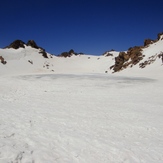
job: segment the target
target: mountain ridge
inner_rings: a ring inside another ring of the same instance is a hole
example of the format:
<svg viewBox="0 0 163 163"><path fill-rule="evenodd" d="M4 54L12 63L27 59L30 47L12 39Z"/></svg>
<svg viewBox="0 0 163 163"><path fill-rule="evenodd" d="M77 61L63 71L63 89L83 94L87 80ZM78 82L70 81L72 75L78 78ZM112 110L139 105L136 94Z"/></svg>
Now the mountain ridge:
<svg viewBox="0 0 163 163"><path fill-rule="evenodd" d="M68 52L64 52L58 56L53 55L47 52L43 48L38 46L34 40L30 40L26 43L20 40L16 40L8 46L0 50L0 60L2 64L0 64L1 68L0 67L1 72L0 74L7 74L10 70L13 74L19 72L23 73L23 70L25 70L25 73L55 73L53 72L60 73L114 73L121 72L125 70L137 67L137 69L143 69L152 65L156 63L155 65L159 66L162 61L163 63L163 33L159 33L156 40L146 39L144 41L144 45L140 46L131 47L126 51L122 51L118 52L113 50L105 52L103 55L99 56L90 55L82 53L77 53L72 49Z"/></svg>

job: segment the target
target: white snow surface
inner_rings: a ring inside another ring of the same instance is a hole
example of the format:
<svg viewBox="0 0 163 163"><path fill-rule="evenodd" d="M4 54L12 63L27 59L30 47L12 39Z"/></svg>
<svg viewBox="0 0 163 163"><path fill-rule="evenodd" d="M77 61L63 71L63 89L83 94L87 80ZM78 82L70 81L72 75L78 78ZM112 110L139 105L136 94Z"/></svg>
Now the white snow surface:
<svg viewBox="0 0 163 163"><path fill-rule="evenodd" d="M45 59L39 54L37 49L28 47L16 50L10 49L0 49L0 55L7 61L6 65L0 64L0 159L0 163L163 163L163 157L163 94L162 90L163 76L163 67L160 59L158 57L155 62L144 69L139 69L138 65L118 73L112 73L108 68L114 64L114 58L119 53L114 51L114 57L83 55L67 58L55 57L48 54L49 59ZM163 41L160 40L156 43L151 45L143 50L145 56L144 60L152 55L160 53L163 49ZM34 63L29 63L28 59Z"/></svg>

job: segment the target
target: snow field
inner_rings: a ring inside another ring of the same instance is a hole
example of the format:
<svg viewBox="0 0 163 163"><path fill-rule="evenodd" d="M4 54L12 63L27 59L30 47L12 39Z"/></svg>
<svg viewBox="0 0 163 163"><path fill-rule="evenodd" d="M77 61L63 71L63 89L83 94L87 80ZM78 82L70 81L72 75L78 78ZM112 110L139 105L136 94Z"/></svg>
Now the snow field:
<svg viewBox="0 0 163 163"><path fill-rule="evenodd" d="M115 62L115 58L120 52L111 52L114 56L99 56L85 55L73 56L69 58L63 58L49 55L48 59L44 58L38 51L40 50L25 46L25 50L21 48L17 50L11 49L0 49L0 54L8 63L4 65L0 63L0 163L163 163L163 117L162 86L163 81L162 74L162 61L157 57L154 63L146 66L144 69L140 69L138 64L120 72L114 73L109 69ZM142 53L145 56L141 62L148 60L150 56L155 56L162 51L163 39L143 49Z"/></svg>
<svg viewBox="0 0 163 163"><path fill-rule="evenodd" d="M13 76L1 78L0 97L0 163L5 163L9 162L18 163L18 162L25 163L78 163L100 163L98 162L107 163L109 162L114 163L126 162L161 163L163 160L163 139L162 100L161 81L148 78L144 78L94 74L84 75L78 75L49 74L45 75L31 75Z"/></svg>

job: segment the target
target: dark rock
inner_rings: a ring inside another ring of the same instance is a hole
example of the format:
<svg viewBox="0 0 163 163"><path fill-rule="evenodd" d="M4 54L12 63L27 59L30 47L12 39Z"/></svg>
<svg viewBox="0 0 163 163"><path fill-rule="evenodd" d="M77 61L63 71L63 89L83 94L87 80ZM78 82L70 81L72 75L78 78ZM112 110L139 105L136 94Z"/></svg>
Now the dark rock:
<svg viewBox="0 0 163 163"><path fill-rule="evenodd" d="M73 49L72 49L67 53L72 54L74 54L75 53Z"/></svg>
<svg viewBox="0 0 163 163"><path fill-rule="evenodd" d="M157 55L159 56L157 57L161 58L163 64L163 52L159 52L161 53Z"/></svg>
<svg viewBox="0 0 163 163"><path fill-rule="evenodd" d="M58 56L63 57L67 58L65 57L72 57L70 56L72 55L67 52L63 52Z"/></svg>
<svg viewBox="0 0 163 163"><path fill-rule="evenodd" d="M151 56L147 59L147 60L139 64L140 69L141 68L145 68L146 66L151 64L155 62L157 58L158 57L160 56L156 54Z"/></svg>
<svg viewBox="0 0 163 163"><path fill-rule="evenodd" d="M32 60L28 60L29 63L33 64L33 61Z"/></svg>
<svg viewBox="0 0 163 163"><path fill-rule="evenodd" d="M71 57L73 55L78 55L78 53L75 53L73 49L72 49L68 52L63 52L58 56L61 57L66 57L64 58L68 57Z"/></svg>
<svg viewBox="0 0 163 163"><path fill-rule="evenodd" d="M19 40L16 40L9 45L10 46L4 47L7 48L13 48L14 49L25 48L25 43L23 41Z"/></svg>
<svg viewBox="0 0 163 163"><path fill-rule="evenodd" d="M149 39L145 39L144 42L144 46L146 46L154 42L152 41L154 40Z"/></svg>
<svg viewBox="0 0 163 163"><path fill-rule="evenodd" d="M113 54L112 54L108 52L108 53L103 54L106 56L104 57L113 56Z"/></svg>
<svg viewBox="0 0 163 163"><path fill-rule="evenodd" d="M122 70L126 68L130 65L131 65L131 67L136 64L140 62L143 58L141 51L142 51L142 47L140 46L134 46L136 47L129 48L126 54L126 52L120 52L118 56L116 57L115 58L115 64L110 67L110 69L113 69L115 73L116 72Z"/></svg>
<svg viewBox="0 0 163 163"><path fill-rule="evenodd" d="M15 48L13 49L25 48L25 45L30 46L33 48L38 49L40 50L39 54L40 52L44 58L48 58L48 56L45 50L46 49L42 49L44 48L38 46L34 40L29 40L26 45L23 41L19 40L16 40L8 46L4 48ZM71 50L70 52L72 52ZM52 59L52 56L51 57Z"/></svg>
<svg viewBox="0 0 163 163"><path fill-rule="evenodd" d="M6 62L2 56L0 56L0 59L2 64L6 64L7 62L7 60Z"/></svg>
<svg viewBox="0 0 163 163"><path fill-rule="evenodd" d="M84 53L83 52L79 52L78 55L84 55Z"/></svg>
<svg viewBox="0 0 163 163"><path fill-rule="evenodd" d="M44 58L48 58L47 54L44 49L40 49L42 50L38 53L42 54L42 55Z"/></svg>
<svg viewBox="0 0 163 163"><path fill-rule="evenodd" d="M157 35L157 40L161 40L160 39L163 34L163 32L159 33Z"/></svg>
<svg viewBox="0 0 163 163"><path fill-rule="evenodd" d="M39 48L34 40L29 40L26 45L29 46L31 46L33 48L39 49Z"/></svg>

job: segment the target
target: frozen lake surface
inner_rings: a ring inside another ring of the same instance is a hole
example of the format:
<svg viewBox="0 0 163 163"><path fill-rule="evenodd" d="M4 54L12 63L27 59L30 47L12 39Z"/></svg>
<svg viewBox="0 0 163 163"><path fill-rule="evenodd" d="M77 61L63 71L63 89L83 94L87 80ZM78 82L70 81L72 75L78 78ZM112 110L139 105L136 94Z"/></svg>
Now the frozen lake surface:
<svg viewBox="0 0 163 163"><path fill-rule="evenodd" d="M153 79L140 77L92 74L87 75L69 74L44 74L42 75L36 75L8 76L0 78L0 145L0 163L67 163L119 163L123 162L142 163L163 163L163 122L162 81Z"/></svg>

